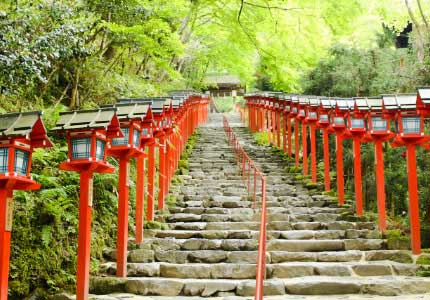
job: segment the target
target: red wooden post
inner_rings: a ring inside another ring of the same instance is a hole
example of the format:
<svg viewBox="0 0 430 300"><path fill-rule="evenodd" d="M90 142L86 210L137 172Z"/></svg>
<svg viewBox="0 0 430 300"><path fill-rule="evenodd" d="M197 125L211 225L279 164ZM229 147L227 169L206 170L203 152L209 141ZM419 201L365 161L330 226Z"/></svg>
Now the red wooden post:
<svg viewBox="0 0 430 300"><path fill-rule="evenodd" d="M299 142L299 123L297 119L295 119L294 122L294 130L295 148L295 165L298 166L299 166L299 153L300 149Z"/></svg>
<svg viewBox="0 0 430 300"><path fill-rule="evenodd" d="M148 145L148 187L147 208L147 215L146 217L147 221L153 221L154 219L154 190L155 168L155 143Z"/></svg>
<svg viewBox="0 0 430 300"><path fill-rule="evenodd" d="M292 157L292 136L291 121L291 117L290 119L288 115L286 116L287 122L287 134L288 152L288 156L291 157Z"/></svg>
<svg viewBox="0 0 430 300"><path fill-rule="evenodd" d="M158 180L159 184L158 189L158 210L162 210L164 207L164 200L165 194L164 196L165 188L165 174L166 154L165 156L166 142L164 136L160 138L158 146L159 152L159 176Z"/></svg>
<svg viewBox="0 0 430 300"><path fill-rule="evenodd" d="M136 204L135 237L135 243L140 244L143 240L144 212L144 204L145 182L144 184L145 176L145 157L142 155L137 158L136 167L136 173L137 171L136 180Z"/></svg>
<svg viewBox="0 0 430 300"><path fill-rule="evenodd" d="M93 181L92 177L93 175L92 171L84 171L80 173L80 191L79 214L78 239L77 271L76 282L77 280L76 293L76 300L88 300L89 282L90 256L91 234L91 224L93 188Z"/></svg>
<svg viewBox="0 0 430 300"><path fill-rule="evenodd" d="M421 252L420 224L418 191L416 161L415 144L406 144L407 156L407 160L408 182L409 204L409 212L411 232L412 252L414 254L420 254Z"/></svg>
<svg viewBox="0 0 430 300"><path fill-rule="evenodd" d="M323 151L324 171L324 176L325 190L326 192L330 191L331 187L330 186L331 182L330 177L330 168L329 147L329 129L324 127L323 132Z"/></svg>
<svg viewBox="0 0 430 300"><path fill-rule="evenodd" d="M378 139L374 140L375 148L375 166L376 164L375 173L376 178L377 198L377 202L379 221L379 228L382 232L386 230L386 215L385 192L384 169L383 150L382 141Z"/></svg>
<svg viewBox="0 0 430 300"><path fill-rule="evenodd" d="M280 148L281 146L281 129L280 116L279 107L276 112L276 125L277 141L277 147Z"/></svg>
<svg viewBox="0 0 430 300"><path fill-rule="evenodd" d="M312 180L315 184L317 181L317 165L316 146L316 130L315 126L316 126L314 123L310 125L310 129L311 149L311 172Z"/></svg>
<svg viewBox="0 0 430 300"><path fill-rule="evenodd" d="M282 134L283 148L283 152L286 153L287 153L287 122L286 117L287 119L287 114L284 112L282 115Z"/></svg>
<svg viewBox="0 0 430 300"><path fill-rule="evenodd" d="M10 260L10 251L11 231L13 208L13 191L9 190L3 187L0 191L0 300L8 300L8 280Z"/></svg>
<svg viewBox="0 0 430 300"><path fill-rule="evenodd" d="M117 277L127 277L127 253L128 231L128 209L129 187L129 159L126 157L121 157L119 163L119 189L118 212L118 217L117 240L117 264L116 273Z"/></svg>
<svg viewBox="0 0 430 300"><path fill-rule="evenodd" d="M354 184L356 203L356 212L359 216L363 215L363 208L362 189L362 185L361 162L361 151L360 147L361 145L360 138L356 136L353 140L353 144L354 164Z"/></svg>
<svg viewBox="0 0 430 300"><path fill-rule="evenodd" d="M336 134L336 154L337 176L336 174L337 180L337 186L338 200L339 204L343 205L344 203L344 183L343 162L343 139L341 134Z"/></svg>
<svg viewBox="0 0 430 300"><path fill-rule="evenodd" d="M302 149L303 167L303 173L306 177L308 174L308 165L307 146L307 126L305 122L303 121L301 122L302 132Z"/></svg>

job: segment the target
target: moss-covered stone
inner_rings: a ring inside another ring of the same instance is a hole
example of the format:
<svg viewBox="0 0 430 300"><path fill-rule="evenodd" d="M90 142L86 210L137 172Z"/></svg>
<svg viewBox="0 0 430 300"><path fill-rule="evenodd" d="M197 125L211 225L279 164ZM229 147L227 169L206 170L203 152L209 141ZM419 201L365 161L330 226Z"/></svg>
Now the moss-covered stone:
<svg viewBox="0 0 430 300"><path fill-rule="evenodd" d="M409 250L410 248L410 238L406 236L405 237L399 229L395 229L391 230L387 230L384 232L384 236L387 240L387 248L391 250Z"/></svg>
<svg viewBox="0 0 430 300"><path fill-rule="evenodd" d="M89 287L90 293L99 294L108 294L113 293L124 292L127 279L122 278L110 277L95 277L90 278L90 283Z"/></svg>
<svg viewBox="0 0 430 300"><path fill-rule="evenodd" d="M145 221L144 227L146 228L144 229L154 229L165 230L169 229L168 225L164 223L156 221Z"/></svg>
<svg viewBox="0 0 430 300"><path fill-rule="evenodd" d="M416 264L425 265L430 265L430 254L421 254L417 259Z"/></svg>

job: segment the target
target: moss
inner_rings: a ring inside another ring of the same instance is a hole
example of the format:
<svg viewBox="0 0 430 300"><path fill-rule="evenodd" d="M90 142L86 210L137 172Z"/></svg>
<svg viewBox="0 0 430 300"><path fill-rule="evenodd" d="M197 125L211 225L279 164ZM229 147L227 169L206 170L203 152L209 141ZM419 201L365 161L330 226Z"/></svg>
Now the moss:
<svg viewBox="0 0 430 300"><path fill-rule="evenodd" d="M296 166L289 166L291 167L287 167L286 170L289 173L301 173L302 169L300 167Z"/></svg>
<svg viewBox="0 0 430 300"><path fill-rule="evenodd" d="M146 228L144 229L150 229L165 230L169 229L168 225L164 223L156 221L145 221L144 227Z"/></svg>
<svg viewBox="0 0 430 300"><path fill-rule="evenodd" d="M177 198L176 199L176 195L171 194L167 195L167 196L165 200L165 202L168 207L171 207L175 206Z"/></svg>
<svg viewBox="0 0 430 300"><path fill-rule="evenodd" d="M336 191L330 190L332 191L325 191L321 194L333 197L337 197L337 195Z"/></svg>
<svg viewBox="0 0 430 300"><path fill-rule="evenodd" d="M127 280L123 278L109 277L98 277L92 278L91 276L90 280L89 289L91 293L100 294L107 294L124 291Z"/></svg>
<svg viewBox="0 0 430 300"><path fill-rule="evenodd" d="M387 248L391 250L406 250L410 249L410 238L406 236L405 237L399 229L394 229L392 230L387 230L384 232L384 236L387 240Z"/></svg>
<svg viewBox="0 0 430 300"><path fill-rule="evenodd" d="M416 262L416 264L423 265L430 265L430 254L421 254L418 258Z"/></svg>

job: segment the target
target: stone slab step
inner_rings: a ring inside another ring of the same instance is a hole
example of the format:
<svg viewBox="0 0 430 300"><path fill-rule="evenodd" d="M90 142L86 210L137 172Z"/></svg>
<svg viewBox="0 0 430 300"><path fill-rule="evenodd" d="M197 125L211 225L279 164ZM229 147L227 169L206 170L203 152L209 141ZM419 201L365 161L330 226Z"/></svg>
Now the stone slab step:
<svg viewBox="0 0 430 300"><path fill-rule="evenodd" d="M348 229L346 230L289 230L285 231L269 230L267 232L267 239L301 239L305 240L312 239L332 239L371 238L373 239L381 237L379 231L375 230L370 230L364 229L360 230L356 229ZM259 236L259 231L253 230L203 230L199 231L183 230L145 230L145 237L170 238L182 239L193 238L220 239L257 239Z"/></svg>
<svg viewBox="0 0 430 300"><path fill-rule="evenodd" d="M426 294L430 289L430 278L414 278L401 276L391 277L336 277L314 276L310 277L283 279L269 279L264 281L264 291L266 295L282 295L286 294L303 295L321 295L364 294L388 296L411 294ZM230 292L240 296L253 296L255 289L255 280L233 280L195 279L149 278L126 278L104 277L91 277L90 292L94 294L119 293L128 293L138 295L154 295L175 297L180 295L197 296L216 296L221 292Z"/></svg>
<svg viewBox="0 0 430 300"><path fill-rule="evenodd" d="M348 222L344 221L324 222L298 222L278 221L274 221L267 224L267 229L270 230L331 230L364 229L372 230L375 229L376 225L370 222ZM170 229L189 230L259 230L259 222L184 222L168 223Z"/></svg>
<svg viewBox="0 0 430 300"><path fill-rule="evenodd" d="M270 251L266 253L266 261L268 264L273 263L296 262L356 262L360 261L364 262L387 261L410 264L414 262L413 256L410 251L402 250L373 250L367 251L351 250L345 251L298 252L280 251ZM225 262L232 263L255 263L257 260L258 251L202 250L172 250L156 251L149 249L137 249L128 251L128 261L134 263L157 262L184 263L195 262L212 263ZM116 251L105 254L111 260L116 260Z"/></svg>
<svg viewBox="0 0 430 300"><path fill-rule="evenodd" d="M290 263L271 264L266 266L266 278L289 278L313 276L340 276L344 277L351 276L395 276L399 275L406 276L415 276L420 266L411 264L407 264L388 262L350 262L346 263L320 262L288 262ZM217 263L215 258L212 262L210 257L205 253L197 253L192 254L197 261L202 259L209 260L210 263L204 263L198 262L182 264L178 264L162 262L146 263L128 263L127 272L127 277L155 277L178 278L219 279L253 279L256 275L256 263ZM108 263L102 266L108 274L115 275L116 271L116 263Z"/></svg>
<svg viewBox="0 0 430 300"><path fill-rule="evenodd" d="M199 221L208 222L235 222L258 221L260 218L260 213L248 214L204 214L182 213L175 213L168 216L167 221L170 222L201 222ZM274 221L304 222L331 222L339 220L340 216L337 214L326 213L304 214L296 214L274 213L268 213L267 216L269 222Z"/></svg>
<svg viewBox="0 0 430 300"><path fill-rule="evenodd" d="M331 251L360 250L364 251L369 250L381 250L385 249L385 240L379 239L339 239L317 240L287 240L276 239L267 241L267 251L311 252ZM156 251L177 250L215 250L242 251L257 250L258 241L254 239L211 239L193 238L185 239L163 238L151 238L144 241L139 247L143 249L151 249Z"/></svg>

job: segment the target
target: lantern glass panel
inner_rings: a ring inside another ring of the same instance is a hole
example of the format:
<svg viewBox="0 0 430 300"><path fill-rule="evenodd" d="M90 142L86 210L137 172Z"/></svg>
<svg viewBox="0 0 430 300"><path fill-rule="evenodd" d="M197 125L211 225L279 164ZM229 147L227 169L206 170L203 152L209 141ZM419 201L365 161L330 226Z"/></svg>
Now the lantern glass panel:
<svg viewBox="0 0 430 300"><path fill-rule="evenodd" d="M421 132L420 123L420 118L418 117L403 117L402 120L403 132L406 133L419 133Z"/></svg>
<svg viewBox="0 0 430 300"><path fill-rule="evenodd" d="M327 122L328 122L329 118L328 120L328 115L320 115L320 119L319 117L320 121Z"/></svg>
<svg viewBox="0 0 430 300"><path fill-rule="evenodd" d="M72 139L72 158L75 159L89 158L90 157L91 143L91 139L89 138L75 138L77 139Z"/></svg>
<svg viewBox="0 0 430 300"><path fill-rule="evenodd" d="M305 112L302 108L299 112L300 117L301 116L305 116Z"/></svg>
<svg viewBox="0 0 430 300"><path fill-rule="evenodd" d="M372 129L375 131L386 131L387 129L387 121L381 117L372 117Z"/></svg>
<svg viewBox="0 0 430 300"><path fill-rule="evenodd" d="M116 146L117 145L125 145L129 144L129 128L128 127L124 128L121 128L122 133L123 131L124 137L117 138L113 138L112 140L112 144Z"/></svg>
<svg viewBox="0 0 430 300"><path fill-rule="evenodd" d="M133 129L133 142L134 146L139 147L140 145L140 131L136 129Z"/></svg>
<svg viewBox="0 0 430 300"><path fill-rule="evenodd" d="M317 119L317 113L315 112L309 112L308 115L309 119Z"/></svg>
<svg viewBox="0 0 430 300"><path fill-rule="evenodd" d="M334 124L337 125L343 125L343 126L345 125L343 117L334 117Z"/></svg>
<svg viewBox="0 0 430 300"><path fill-rule="evenodd" d="M298 110L297 107L293 107L292 110L293 113L297 113Z"/></svg>
<svg viewBox="0 0 430 300"><path fill-rule="evenodd" d="M362 128L366 127L364 125L364 120L362 119L352 118L351 121L351 127L354 128Z"/></svg>
<svg viewBox="0 0 430 300"><path fill-rule="evenodd" d="M103 141L99 139L97 139L96 142L96 159L100 160L104 160L105 148L105 141Z"/></svg>
<svg viewBox="0 0 430 300"><path fill-rule="evenodd" d="M27 175L28 166L29 158L29 152L18 149L15 149L15 157L14 168L14 172L20 175L25 176Z"/></svg>
<svg viewBox="0 0 430 300"><path fill-rule="evenodd" d="M8 172L8 156L9 148L5 147L1 148L0 149L0 173L4 173Z"/></svg>

